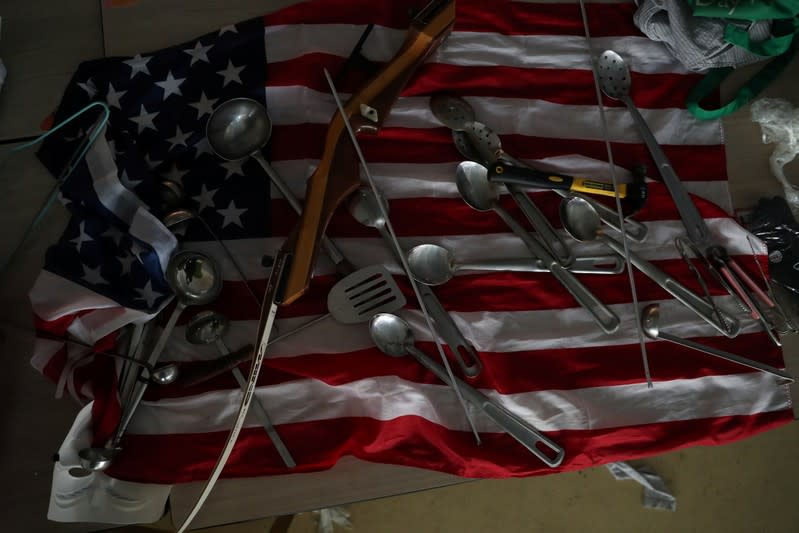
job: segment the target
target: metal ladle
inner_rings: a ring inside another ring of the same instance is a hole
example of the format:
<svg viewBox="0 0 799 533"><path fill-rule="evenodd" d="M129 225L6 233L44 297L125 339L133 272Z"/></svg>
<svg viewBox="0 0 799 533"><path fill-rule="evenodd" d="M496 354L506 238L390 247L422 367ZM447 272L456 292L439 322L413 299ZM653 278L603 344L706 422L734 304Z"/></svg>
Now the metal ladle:
<svg viewBox="0 0 799 533"><path fill-rule="evenodd" d="M641 320L642 329L647 336L652 339L661 339L715 356L731 362L773 375L784 380L788 383L793 383L794 379L791 375L784 371L768 365L734 354L698 343L660 331L659 326L659 304L652 304L645 307L642 312Z"/></svg>
<svg viewBox="0 0 799 533"><path fill-rule="evenodd" d="M82 448L78 453L81 466L85 471L100 471L106 469L121 450L118 446L118 442L112 440L110 446L101 448L97 447ZM159 385L167 385L173 383L177 378L179 374L178 366L173 363L162 366L156 369L150 369L140 361L136 361L131 358L105 352L98 352L105 354L130 360L131 363L142 367L148 372L148 376L145 378L148 383Z"/></svg>
<svg viewBox="0 0 799 533"><path fill-rule="evenodd" d="M472 345L464 336L449 314L444 308L431 288L423 283L418 283L418 290L427 307L435 327L436 332L447 345L453 353L460 368L467 377L476 377L482 371L482 364L477 352ZM397 251L393 247L391 238L386 227L386 222L379 205L382 202L387 214L389 206L369 188L360 188L351 198L349 204L349 210L354 219L365 226L375 228L395 255L396 259L401 264L400 258L396 256Z"/></svg>
<svg viewBox="0 0 799 533"><path fill-rule="evenodd" d="M441 246L430 244L422 244L411 249L408 255L408 263L415 278L422 283L433 286L448 282L458 271L502 271L525 272L550 272L549 268L539 259L532 261L527 258L474 261L466 263L457 263L449 250ZM624 264L616 255L612 257L608 256L581 258L577 258L569 270L576 273L601 274L612 274L621 272ZM595 265L613 263L613 268L598 269Z"/></svg>
<svg viewBox="0 0 799 533"><path fill-rule="evenodd" d="M503 208L498 203L499 196L496 185L487 179L485 167L476 163L468 161L459 164L456 174L456 182L458 190L466 203L475 210L482 211L493 210L525 244L535 257L541 260L549 269L552 274L585 310L589 312L601 329L607 333L614 333L619 327L620 319L564 267Z"/></svg>
<svg viewBox="0 0 799 533"><path fill-rule="evenodd" d="M507 433L550 467L556 467L561 464L564 456L563 449L524 420L493 401L480 392L458 378L455 378L464 398L498 425ZM396 315L382 313L373 317L370 323L370 334L377 347L385 354L394 357L410 355L447 385L453 386L444 368L416 347L413 333L408 323ZM545 450L555 453L546 454Z"/></svg>
<svg viewBox="0 0 799 533"><path fill-rule="evenodd" d="M735 318L719 310L726 324L722 324L714 318L715 313L714 306L692 292L684 286L651 263L645 260L630 250L629 259L634 266L721 333L726 336L733 337L740 331L740 324ZM563 200L560 207L560 215L565 229L577 240L581 242L588 242L599 239L616 253L624 257L624 245L604 233L598 215L591 205L583 199L578 197L570 197Z"/></svg>
<svg viewBox="0 0 799 533"><path fill-rule="evenodd" d="M271 120L265 107L255 100L247 98L234 98L223 103L213 110L206 126L206 135L212 151L222 159L230 161L239 160L251 157L259 163L277 189L298 214L302 214L302 206L289 187L264 157L261 150L268 142L271 135L272 127ZM339 273L344 274L352 273L356 270L331 240L324 235L321 240L323 249L336 266Z"/></svg>
<svg viewBox="0 0 799 533"><path fill-rule="evenodd" d="M256 295L244 273L243 269L225 243L215 233L205 219L192 210L184 208L180 208L170 212L165 215L162 220L163 224L174 233L177 233L181 227L186 225L193 220L199 220L205 230L209 235L223 250L228 259L229 259L246 287L249 294L254 303L260 308L262 302L260 298Z"/></svg>
<svg viewBox="0 0 799 533"><path fill-rule="evenodd" d="M223 338L229 327L229 322L225 316L212 311L203 311L194 316L188 324L186 331L186 339L191 343L197 345L215 344L222 356L227 356L230 352ZM253 410L260 419L265 430L287 467L294 468L296 463L275 428L265 408L258 397L254 397ZM241 389L246 389L246 379L238 367L234 367L230 370Z"/></svg>
<svg viewBox="0 0 799 533"><path fill-rule="evenodd" d="M211 258L201 253L185 251L173 255L167 267L166 277L177 298L177 303L146 362L151 367L157 362L178 319L186 307L194 305L205 305L213 301L221 290L221 278L216 265ZM146 391L149 381L139 381L131 394L131 401L123 410L119 425L106 450L114 450L108 454L106 467L119 451L119 443Z"/></svg>

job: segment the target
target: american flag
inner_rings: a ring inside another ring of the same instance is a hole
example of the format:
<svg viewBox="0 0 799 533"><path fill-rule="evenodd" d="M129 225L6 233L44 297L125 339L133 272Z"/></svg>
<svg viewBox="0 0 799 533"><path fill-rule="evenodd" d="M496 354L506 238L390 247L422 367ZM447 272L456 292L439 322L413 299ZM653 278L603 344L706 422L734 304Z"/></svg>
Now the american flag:
<svg viewBox="0 0 799 533"><path fill-rule="evenodd" d="M565 449L565 460L557 470L549 469L486 419L474 416L484 444L476 446L453 392L410 358L391 359L374 348L365 325L341 325L330 319L269 349L257 392L302 471L328 469L343 456L433 469L468 477L504 477L543 474L651 455L686 446L731 442L791 421L791 395L768 376L666 343L648 342L654 389L645 385L627 276L579 276L623 321L618 334L604 335L566 291L545 273L483 273L460 275L434 291L481 355L485 370L472 384L541 430ZM67 114L93 99L105 100L114 109L108 131L64 192L74 216L61 241L52 250L31 295L41 326L60 333L67 330L93 342L113 333L125 323L150 317L170 299L159 268L177 245L153 217L156 185L165 177L182 183L189 201L234 252L256 290L263 291L267 274L260 258L277 250L298 219L254 163L223 163L209 154L203 126L213 106L238 95L264 101L274 123L268 158L299 197L321 154L327 125L335 108L322 71L338 72L368 23L376 24L362 51L374 65L389 60L402 43L412 2L322 0L293 6L157 53L85 63L67 90L59 114ZM379 136L361 141L371 171L389 203L392 222L406 248L431 241L451 249L459 260L526 256L525 247L496 216L471 210L457 195L453 174L459 157L448 130L435 120L428 106L429 95L443 90L466 97L481 120L499 132L506 152L540 167L609 180L609 171L578 3L485 2L458 0L454 32L409 82ZM758 276L744 230L732 220L721 123L696 121L685 109L684 98L700 77L683 69L662 46L643 37L633 24L634 3L591 3L587 11L596 50L614 49L631 61L634 99L719 240L753 276ZM195 388L151 387L122 443L124 449L107 473L124 480L169 484L206 479L222 447L242 396L232 376L224 375ZM94 399L95 442L102 444L113 428L118 407L112 366L73 362L93 359L82 351L71 355L56 343L38 343L33 364L85 400ZM664 330L783 367L782 354L750 320L736 339L723 338L647 278L635 272L640 303L661 302ZM700 287L671 242L684 231L670 196L660 183L652 182L648 204L635 217L649 226L649 238L634 250L699 293ZM253 341L259 316L235 270L199 226L179 237L184 249L203 251L220 260L225 281L221 296L210 306L232 320L225 342L234 348ZM288 472L256 419L249 420L222 475L229 477L261 476ZM327 232L356 266L395 262L376 232L357 224L343 208L335 214ZM619 176L643 162L655 169L625 107L606 100L610 139ZM283 332L325 312L325 295L336 279L332 265L321 257L308 295L280 312L277 323ZM173 334L162 359L188 363L218 357L214 348L190 345L184 338L188 311ZM413 325L423 351L436 353L412 297L402 315ZM559 198L548 191L530 194L556 227ZM604 253L599 244L574 245L581 255ZM344 79L338 88L344 94L357 90L358 81ZM733 308L720 287L710 287L720 304ZM505 196L501 201L521 220L520 214Z"/></svg>

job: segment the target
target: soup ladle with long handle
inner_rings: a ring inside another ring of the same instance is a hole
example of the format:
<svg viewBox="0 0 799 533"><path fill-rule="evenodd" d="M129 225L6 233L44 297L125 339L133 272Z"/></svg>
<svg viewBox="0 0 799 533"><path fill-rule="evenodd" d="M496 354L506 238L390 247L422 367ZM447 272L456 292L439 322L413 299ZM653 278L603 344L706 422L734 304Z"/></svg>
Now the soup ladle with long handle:
<svg viewBox="0 0 799 533"><path fill-rule="evenodd" d="M449 250L441 246L433 244L422 244L411 249L408 254L408 263L415 278L422 283L433 286L448 282L458 271L500 271L523 272L550 272L549 268L539 259L532 261L528 258L482 260L458 263ZM624 264L617 255L613 257L605 256L593 258L577 258L569 270L576 273L603 274L614 274L622 271ZM589 268L581 269L579 264L581 259L586 259L590 261ZM600 269L594 265L600 262L606 265L613 264L610 268Z"/></svg>
<svg viewBox="0 0 799 533"><path fill-rule="evenodd" d="M773 375L784 380L788 383L794 382L794 378L786 372L774 367L748 358L711 347L661 331L659 327L659 321L660 317L659 304L650 304L643 309L641 317L642 329L648 337L655 340L660 339L718 357L731 362Z"/></svg>
<svg viewBox="0 0 799 533"><path fill-rule="evenodd" d="M203 311L194 316L188 324L186 330L186 339L191 343L197 345L215 344L217 348L223 357L231 353L223 338L229 326L229 321L222 314L211 311ZM293 468L297 465L295 461L276 430L265 408L259 398L255 397L252 405L266 432L287 467ZM238 367L234 367L230 371L241 389L246 387L246 378Z"/></svg>
<svg viewBox="0 0 799 533"><path fill-rule="evenodd" d="M561 284L590 315L603 331L610 333L617 331L620 323L618 316L614 313L592 293L568 270L564 267L505 210L498 202L499 194L496 185L487 179L484 166L470 161L466 161L459 164L456 174L456 183L461 196L469 206L478 211L494 211L505 223L525 244L533 255L541 260L549 269L552 274Z"/></svg>
<svg viewBox="0 0 799 533"><path fill-rule="evenodd" d="M561 464L564 456L563 449L520 417L512 413L460 379L455 378L464 398L493 421L507 433L550 467L556 467ZM377 347L385 354L394 357L410 355L447 385L454 386L444 368L415 346L414 336L409 324L398 316L384 313L374 316L370 323L370 334Z"/></svg>
<svg viewBox="0 0 799 533"><path fill-rule="evenodd" d="M302 206L287 184L265 158L261 151L271 137L272 123L267 111L261 103L249 98L234 98L223 103L213 110L206 126L206 134L209 145L216 155L227 161L241 160L250 157L256 160L285 199L299 215L302 211ZM323 236L321 241L323 249L336 266L338 273L346 275L356 270L329 237Z"/></svg>
<svg viewBox="0 0 799 533"><path fill-rule="evenodd" d="M166 228L174 233L178 233L183 228L193 220L199 220L205 230L208 234L222 249L228 259L234 267L247 289L248 293L256 306L260 309L262 303L260 298L256 295L249 282L244 272L243 268L224 242L215 233L205 219L192 210L184 208L179 208L168 213L163 217L162 221Z"/></svg>
<svg viewBox="0 0 799 533"><path fill-rule="evenodd" d="M740 331L740 324L735 318L719 309L719 313L726 324L719 323L715 316L714 306L692 292L676 280L634 252L630 251L629 256L630 261L634 266L720 332L726 336L733 337ZM618 254L624 257L624 249L623 244L603 232L597 213L589 203L578 197L570 197L562 201L560 208L560 215L565 229L577 240L581 242L589 242L595 240L600 240Z"/></svg>
<svg viewBox="0 0 799 533"><path fill-rule="evenodd" d="M110 465L121 450L113 439L107 447L91 447L79 449L78 454L81 466L85 471L100 471L105 469ZM173 363L168 364L157 368L153 368L140 361L135 360L127 356L123 356L106 352L95 352L128 360L133 365L142 367L147 373L140 378L151 384L162 385L167 385L172 383L179 377L179 370L177 365ZM134 368L129 368L129 372L133 372Z"/></svg>
<svg viewBox="0 0 799 533"><path fill-rule="evenodd" d="M221 290L221 278L217 266L211 258L198 252L183 251L172 256L167 267L166 278L176 296L177 302L165 326L145 362L150 366L154 366L166 346L167 341L181 314L188 306L208 304L216 298ZM118 453L120 442L138 407L150 382L138 381L132 391L130 403L123 407L120 421L107 449L117 450L113 455ZM113 457L109 457L109 464Z"/></svg>

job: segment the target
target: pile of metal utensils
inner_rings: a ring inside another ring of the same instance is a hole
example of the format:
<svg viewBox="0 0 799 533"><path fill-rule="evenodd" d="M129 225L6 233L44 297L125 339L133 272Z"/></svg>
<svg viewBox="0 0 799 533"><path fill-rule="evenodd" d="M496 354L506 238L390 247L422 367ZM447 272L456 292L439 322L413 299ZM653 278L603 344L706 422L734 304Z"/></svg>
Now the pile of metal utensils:
<svg viewBox="0 0 799 533"><path fill-rule="evenodd" d="M435 341L441 361L434 360L415 345L413 328L397 314L407 301L388 269L378 264L356 269L331 239L323 238L322 247L342 277L327 296L329 313L270 340L270 345L330 317L343 324L368 323L372 339L379 350L392 357L410 356L455 390L479 444L480 440L466 403L485 415L547 465L556 468L563 460L564 450L529 423L492 400L455 375L441 346L447 345L463 377L473 379L483 370L480 355L439 301L432 287L446 283L459 272L507 271L532 272L554 277L605 333L612 334L620 328L620 317L582 284L577 275L612 275L622 273L626 264L638 269L722 335L735 338L746 315L760 322L773 341L779 345L778 333L790 330L792 324L768 289L762 290L714 240L697 209L629 97L630 77L622 58L608 50L598 61L600 83L605 94L626 103L682 218L687 237L675 243L704 291L700 296L630 249L646 239L648 227L603 204L593 195L622 196L634 213L646 200L645 182L618 185L544 171L530 166L502 150L499 135L478 120L468 101L452 95L436 95L429 101L433 115L451 130L454 144L466 160L453 169L455 182L464 202L477 211L494 212L522 242L529 253L524 257L459 262L456 251L430 243L403 250L396 238L388 217L388 206L374 184L329 76L328 80L369 182L349 199L349 210L356 221L379 232L410 282ZM189 321L185 336L190 343L215 345L221 357L183 372L171 367L159 373L156 366L179 317L188 307L212 303L222 289L221 274L217 261L200 252L180 250L171 258L166 275L175 296L175 307L154 342L147 342L155 330L154 321L133 326L128 337L129 351L120 375L121 422L106 447L81 450L84 469L105 469L121 451L121 440L150 383L195 385L222 372L231 372L242 389L247 383L237 365L249 359L253 348L247 345L231 352L223 340L229 321L218 312L200 311ZM303 208L288 186L260 153L271 135L271 122L264 106L250 99L234 99L217 106L207 124L207 138L215 154L226 160L256 159L274 186L299 214ZM163 223L178 235L185 224L200 223L244 282L258 310L262 301L248 285L244 270L199 214L183 206L184 193L178 182L163 182ZM788 373L739 355L724 352L659 330L659 309L656 303L636 312L639 331L654 339L664 339L792 382ZM560 218L568 236L554 228L524 188L552 190L561 196ZM267 407L254 398L255 413L288 468L297 465L269 419ZM740 308L730 312L714 301L694 259L734 296ZM498 202L504 186L532 228L532 233ZM598 240L605 244L608 254L580 256L578 243Z"/></svg>

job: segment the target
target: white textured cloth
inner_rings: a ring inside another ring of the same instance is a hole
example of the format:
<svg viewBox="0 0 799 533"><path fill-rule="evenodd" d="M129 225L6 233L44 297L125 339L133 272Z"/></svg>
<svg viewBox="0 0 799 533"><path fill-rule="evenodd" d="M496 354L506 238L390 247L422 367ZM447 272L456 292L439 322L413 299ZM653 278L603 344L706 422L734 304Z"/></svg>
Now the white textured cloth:
<svg viewBox="0 0 799 533"><path fill-rule="evenodd" d="M724 35L725 27L734 21L702 17L694 17L689 5L683 0L641 0L634 16L634 24L652 40L663 42L672 54L688 69L697 71L721 67L735 67L762 61L764 58L737 46L725 42ZM759 21L752 23L733 22L737 24L749 24L748 32L753 42L759 42L770 37L771 21Z"/></svg>

